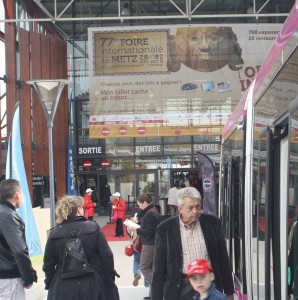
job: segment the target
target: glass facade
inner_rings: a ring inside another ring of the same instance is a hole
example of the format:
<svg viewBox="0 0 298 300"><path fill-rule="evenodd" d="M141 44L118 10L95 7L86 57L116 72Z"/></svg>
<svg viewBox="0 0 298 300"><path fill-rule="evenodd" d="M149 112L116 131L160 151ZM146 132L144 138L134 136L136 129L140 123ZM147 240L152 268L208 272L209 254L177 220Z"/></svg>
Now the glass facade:
<svg viewBox="0 0 298 300"><path fill-rule="evenodd" d="M95 191L94 196L103 206L104 188L108 182L112 191L119 191L125 195L126 199L134 199L142 192L150 191L158 199L166 199L169 188L173 185L174 181L179 180L182 187L186 180L190 180L194 186L198 186L201 175L198 169L197 152L200 151L209 156L215 164L219 163L221 134L207 136L203 134L184 136L163 136L107 138L90 138L89 124L90 118L94 113L90 107L89 86L89 62L87 57L88 45L86 41L76 42L76 46L68 43L68 74L72 83L68 86L71 97L71 102L72 113L70 118L73 141L73 160L76 177L77 189L81 195L90 184ZM123 117L119 114L119 121Z"/></svg>

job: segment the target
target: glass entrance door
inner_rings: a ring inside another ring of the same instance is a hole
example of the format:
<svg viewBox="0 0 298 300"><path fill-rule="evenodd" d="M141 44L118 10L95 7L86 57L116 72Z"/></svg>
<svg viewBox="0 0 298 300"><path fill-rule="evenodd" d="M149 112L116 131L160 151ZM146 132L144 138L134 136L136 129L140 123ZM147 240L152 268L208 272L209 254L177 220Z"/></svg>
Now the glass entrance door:
<svg viewBox="0 0 298 300"><path fill-rule="evenodd" d="M125 171L119 171L115 172L111 172L106 176L107 180L107 183L109 186L112 194L116 192L120 192L121 196L126 202L127 206L127 210L131 210L136 204L136 198L142 193L149 193L152 197L156 204L158 204L158 199L159 199L157 171L149 171L135 172L133 173ZM112 201L114 197L110 196L110 201Z"/></svg>

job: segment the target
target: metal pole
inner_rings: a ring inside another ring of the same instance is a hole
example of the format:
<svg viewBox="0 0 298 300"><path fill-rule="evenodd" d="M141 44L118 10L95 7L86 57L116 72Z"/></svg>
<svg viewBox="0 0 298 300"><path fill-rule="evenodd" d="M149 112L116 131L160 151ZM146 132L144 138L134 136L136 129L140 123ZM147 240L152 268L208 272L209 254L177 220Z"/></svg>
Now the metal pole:
<svg viewBox="0 0 298 300"><path fill-rule="evenodd" d="M49 152L49 173L50 193L50 209L51 227L53 228L55 225L55 194L54 179L54 175L53 156L53 142L52 135L53 123L49 121L48 124L48 132Z"/></svg>
<svg viewBox="0 0 298 300"><path fill-rule="evenodd" d="M40 99L42 107L44 111L46 117L48 130L49 158L49 174L50 196L50 215L51 227L54 227L56 223L55 212L55 182L54 177L53 154L53 138L52 134L54 117L64 85L69 83L64 79L51 79L45 80L39 79L41 80L30 80L26 83L33 85ZM51 107L48 106L51 105Z"/></svg>
<svg viewBox="0 0 298 300"><path fill-rule="evenodd" d="M112 207L112 203L110 201L108 205L109 211L109 222L106 223L109 224L113 224L111 217L112 210L111 205Z"/></svg>

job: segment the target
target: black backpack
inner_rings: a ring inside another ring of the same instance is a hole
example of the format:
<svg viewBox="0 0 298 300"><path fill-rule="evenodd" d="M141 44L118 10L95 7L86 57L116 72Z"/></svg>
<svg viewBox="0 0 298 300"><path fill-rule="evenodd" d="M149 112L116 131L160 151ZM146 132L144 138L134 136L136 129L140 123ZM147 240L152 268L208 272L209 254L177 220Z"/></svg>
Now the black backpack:
<svg viewBox="0 0 298 300"><path fill-rule="evenodd" d="M86 221L85 223L76 235L74 231L69 235L63 229L61 225L59 226L69 239L67 241L65 247L62 267L61 272L61 278L65 279L70 278L78 277L88 275L94 272L90 265L90 264L93 259L88 264L85 253L82 241L79 236L85 225L90 221Z"/></svg>

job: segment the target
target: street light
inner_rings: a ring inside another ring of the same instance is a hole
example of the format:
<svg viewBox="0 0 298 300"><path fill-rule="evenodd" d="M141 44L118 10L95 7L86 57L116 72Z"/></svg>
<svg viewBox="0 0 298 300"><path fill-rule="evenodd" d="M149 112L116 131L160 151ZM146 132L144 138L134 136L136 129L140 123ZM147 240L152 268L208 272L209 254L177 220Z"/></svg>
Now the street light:
<svg viewBox="0 0 298 300"><path fill-rule="evenodd" d="M28 84L33 85L41 101L42 106L46 117L48 130L49 154L49 172L50 194L50 209L51 223L51 227L55 227L55 197L54 178L53 155L53 142L52 133L54 116L60 99L60 96L65 84L68 84L68 80L59 79L47 80L32 80L25 82Z"/></svg>

